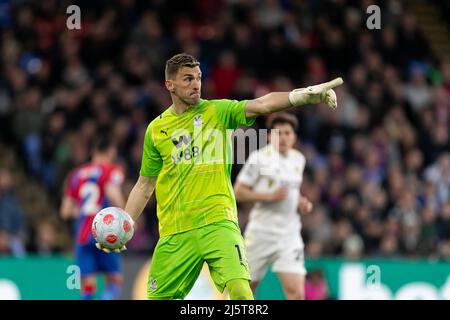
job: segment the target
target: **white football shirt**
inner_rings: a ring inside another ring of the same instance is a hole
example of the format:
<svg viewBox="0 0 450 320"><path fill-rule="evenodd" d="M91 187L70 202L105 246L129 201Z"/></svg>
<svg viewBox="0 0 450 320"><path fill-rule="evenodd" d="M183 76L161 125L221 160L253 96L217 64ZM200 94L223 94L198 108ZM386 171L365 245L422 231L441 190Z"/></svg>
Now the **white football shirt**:
<svg viewBox="0 0 450 320"><path fill-rule="evenodd" d="M271 193L275 191L280 187L286 187L288 190L288 196L285 200L277 202L257 202L252 209L250 213L249 221L246 228L256 231L259 230L279 234L285 234L289 232L299 232L301 225L300 217L298 213L298 206L300 194L300 188L302 181L306 161L304 155L295 149L291 149L285 157L279 153L272 145L268 145L251 153L239 174L237 180L252 187L253 191L264 193Z"/></svg>

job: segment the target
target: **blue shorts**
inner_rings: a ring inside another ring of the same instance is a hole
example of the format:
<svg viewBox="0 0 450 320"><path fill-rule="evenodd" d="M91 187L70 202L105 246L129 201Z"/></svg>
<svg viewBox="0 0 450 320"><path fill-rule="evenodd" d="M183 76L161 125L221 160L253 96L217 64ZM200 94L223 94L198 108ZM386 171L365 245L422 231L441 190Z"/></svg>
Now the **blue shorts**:
<svg viewBox="0 0 450 320"><path fill-rule="evenodd" d="M76 264L80 267L80 271L82 276L98 273L119 273L120 271L121 258L119 253L106 253L96 248L95 244L93 242L83 245L78 244L75 251L76 253Z"/></svg>

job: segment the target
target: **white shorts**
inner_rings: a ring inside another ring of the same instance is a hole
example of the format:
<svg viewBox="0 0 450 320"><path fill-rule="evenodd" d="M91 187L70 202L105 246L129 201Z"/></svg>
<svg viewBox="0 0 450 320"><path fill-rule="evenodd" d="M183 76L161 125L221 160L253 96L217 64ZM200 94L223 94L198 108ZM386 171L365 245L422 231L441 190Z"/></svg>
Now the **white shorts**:
<svg viewBox="0 0 450 320"><path fill-rule="evenodd" d="M247 259L249 265L252 281L259 281L263 278L270 266L274 272L278 272L297 273L302 275L306 275L306 270L304 266L304 244L299 232L286 234L282 236L260 231L250 230L245 230L245 240Z"/></svg>

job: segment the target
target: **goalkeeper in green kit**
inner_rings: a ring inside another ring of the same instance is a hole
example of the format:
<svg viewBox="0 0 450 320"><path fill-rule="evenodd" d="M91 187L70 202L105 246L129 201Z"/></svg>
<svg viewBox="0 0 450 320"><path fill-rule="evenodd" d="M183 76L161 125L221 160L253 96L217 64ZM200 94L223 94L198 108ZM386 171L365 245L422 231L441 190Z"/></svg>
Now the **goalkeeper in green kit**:
<svg viewBox="0 0 450 320"><path fill-rule="evenodd" d="M230 137L234 128L253 125L255 117L309 104L324 103L334 109L338 106L333 88L343 83L340 77L330 82L286 92L273 92L256 99L240 101L232 100L201 100L201 76L200 63L192 56L184 53L176 55L167 61L165 71L165 85L172 98L172 105L149 124L145 135L140 175L128 198L125 210L136 222L155 189L160 237L153 255L148 282L148 299L184 299L198 278L205 261L208 265L212 279L220 292L227 288L231 300L254 299L249 283L250 279L243 240L238 223L236 202L231 181L231 168L232 158Z"/></svg>

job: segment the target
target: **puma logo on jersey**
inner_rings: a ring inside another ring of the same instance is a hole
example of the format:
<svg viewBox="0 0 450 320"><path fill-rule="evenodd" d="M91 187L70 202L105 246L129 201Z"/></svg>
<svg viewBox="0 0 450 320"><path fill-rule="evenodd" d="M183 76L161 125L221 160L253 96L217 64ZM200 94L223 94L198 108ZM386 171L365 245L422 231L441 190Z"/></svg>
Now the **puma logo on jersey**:
<svg viewBox="0 0 450 320"><path fill-rule="evenodd" d="M165 134L167 138L168 134L166 130L160 130L160 132Z"/></svg>

